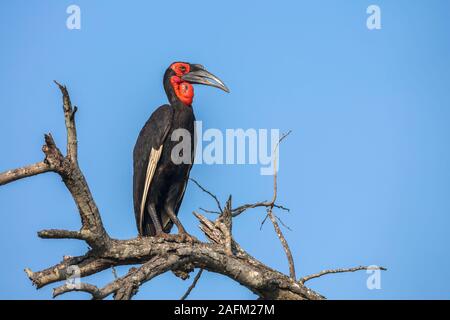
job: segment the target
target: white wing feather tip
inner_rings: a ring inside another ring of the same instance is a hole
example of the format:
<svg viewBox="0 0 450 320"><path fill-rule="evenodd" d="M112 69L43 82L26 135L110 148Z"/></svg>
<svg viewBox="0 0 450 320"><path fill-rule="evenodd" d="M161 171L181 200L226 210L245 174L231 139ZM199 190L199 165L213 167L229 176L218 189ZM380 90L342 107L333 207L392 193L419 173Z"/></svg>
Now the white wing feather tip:
<svg viewBox="0 0 450 320"><path fill-rule="evenodd" d="M149 160L147 168L144 189L142 196L141 204L140 209L140 215L139 226L140 234L143 234L143 217L146 200L151 182L153 178L154 174L162 152L163 145L162 145L157 149L152 148L151 152L150 153Z"/></svg>

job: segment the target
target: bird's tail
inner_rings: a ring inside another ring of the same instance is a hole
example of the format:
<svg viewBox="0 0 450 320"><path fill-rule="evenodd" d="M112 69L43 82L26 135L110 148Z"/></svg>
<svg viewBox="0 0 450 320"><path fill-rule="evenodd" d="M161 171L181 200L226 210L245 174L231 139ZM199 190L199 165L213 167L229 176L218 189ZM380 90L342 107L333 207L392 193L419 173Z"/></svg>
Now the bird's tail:
<svg viewBox="0 0 450 320"><path fill-rule="evenodd" d="M150 216L146 210L145 214L143 226L143 236L155 236L156 234L156 229ZM171 230L173 226L173 223L169 216L164 212L162 212L160 222L164 233L170 233Z"/></svg>

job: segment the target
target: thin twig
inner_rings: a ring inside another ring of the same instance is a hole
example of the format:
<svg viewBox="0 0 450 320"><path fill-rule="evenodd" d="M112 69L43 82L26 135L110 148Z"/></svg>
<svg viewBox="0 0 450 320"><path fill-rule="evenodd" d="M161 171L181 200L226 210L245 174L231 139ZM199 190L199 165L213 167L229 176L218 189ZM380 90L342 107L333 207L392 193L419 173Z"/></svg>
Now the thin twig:
<svg viewBox="0 0 450 320"><path fill-rule="evenodd" d="M282 225L283 226L290 231L292 231L292 230L288 225L283 222L281 218L276 215L275 216L275 217Z"/></svg>
<svg viewBox="0 0 450 320"><path fill-rule="evenodd" d="M276 199L277 197L277 176L278 172L277 168L278 156L277 156L280 143L293 131L289 130L287 133L283 134L281 138L279 140L274 149L274 156L275 154L274 163L274 177L273 181L274 185L274 189L273 198L271 203L275 206Z"/></svg>
<svg viewBox="0 0 450 320"><path fill-rule="evenodd" d="M238 216L239 215L245 211L249 209L251 209L261 207L270 207L272 206L279 209L290 212L290 209L283 206L282 205L274 204L270 202L266 201L261 201L263 202L259 202L252 204L248 204L242 205L232 210L233 216L234 217Z"/></svg>
<svg viewBox="0 0 450 320"><path fill-rule="evenodd" d="M277 143L274 149L274 169L273 188L274 192L273 193L272 202L261 202L253 204L241 206L233 210L233 216L236 216L248 209L259 207L267 207L271 209L275 207L289 212L289 209L280 205L276 205L277 191L277 163L278 159L277 155L280 143L293 131L290 129L287 133L283 134Z"/></svg>
<svg viewBox="0 0 450 320"><path fill-rule="evenodd" d="M204 269L200 269L196 276L195 277L192 284L189 287L185 293L180 299L180 300L184 300L188 297L191 292L195 287L202 274Z"/></svg>
<svg viewBox="0 0 450 320"><path fill-rule="evenodd" d="M199 209L206 213L220 214L220 212L218 211L216 211L205 209L201 207L199 207Z"/></svg>
<svg viewBox="0 0 450 320"><path fill-rule="evenodd" d="M111 267L113 275L116 280L119 278L117 272L116 268L113 266Z"/></svg>
<svg viewBox="0 0 450 320"><path fill-rule="evenodd" d="M262 229L262 228L269 216L268 215L267 213L261 223L260 228L261 231Z"/></svg>
<svg viewBox="0 0 450 320"><path fill-rule="evenodd" d="M280 144L291 132L290 130L280 138L274 149L274 167L273 190L273 195L272 199L271 204L267 209L267 214L271 221L274 227L276 233L282 245L286 255L288 262L289 266L290 276L292 279L296 279L295 271L295 267L293 258L292 253L287 241L282 232L273 213L273 208L275 207L275 203L277 198L277 173L278 149Z"/></svg>
<svg viewBox="0 0 450 320"><path fill-rule="evenodd" d="M298 281L303 285L306 281L308 281L312 279L320 277L324 275L337 273L341 273L352 272L363 270L379 270L386 271L387 269L383 267L371 266L357 266L359 267L336 269L324 270L315 274L309 275L302 278Z"/></svg>
<svg viewBox="0 0 450 320"><path fill-rule="evenodd" d="M216 195L215 195L206 189L202 186L201 186L199 182L192 178L188 178L193 182L204 192L211 196L215 201L220 212L221 213L223 213L223 211L219 200Z"/></svg>

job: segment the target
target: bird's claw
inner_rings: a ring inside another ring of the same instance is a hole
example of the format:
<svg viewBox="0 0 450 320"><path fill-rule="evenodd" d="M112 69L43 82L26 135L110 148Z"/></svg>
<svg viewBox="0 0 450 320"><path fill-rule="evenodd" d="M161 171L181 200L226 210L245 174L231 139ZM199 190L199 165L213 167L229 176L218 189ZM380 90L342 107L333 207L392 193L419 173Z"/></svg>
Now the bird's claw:
<svg viewBox="0 0 450 320"><path fill-rule="evenodd" d="M157 233L156 237L167 241L174 242L185 242L192 243L199 242L199 240L186 232L180 232L177 234L169 234L162 232L158 234Z"/></svg>
<svg viewBox="0 0 450 320"><path fill-rule="evenodd" d="M176 235L179 237L181 243L182 242L188 242L192 244L192 243L199 242L199 240L193 236L189 234L186 232L180 232Z"/></svg>
<svg viewBox="0 0 450 320"><path fill-rule="evenodd" d="M160 238L165 240L169 240L171 239L171 235L164 232L159 232L161 233L157 233L155 236L155 237Z"/></svg>

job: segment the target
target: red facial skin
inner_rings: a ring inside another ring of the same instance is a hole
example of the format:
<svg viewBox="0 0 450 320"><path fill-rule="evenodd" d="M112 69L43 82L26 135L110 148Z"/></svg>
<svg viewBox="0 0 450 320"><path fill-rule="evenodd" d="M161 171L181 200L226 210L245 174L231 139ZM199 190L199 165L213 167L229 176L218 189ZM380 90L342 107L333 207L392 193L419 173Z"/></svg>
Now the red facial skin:
<svg viewBox="0 0 450 320"><path fill-rule="evenodd" d="M173 88L176 95L180 101L187 105L191 105L193 100L194 94L194 89L192 85L188 82L182 80L181 77L186 74L190 72L190 65L185 63L173 63L170 68L174 71L176 75L170 78L170 82Z"/></svg>

